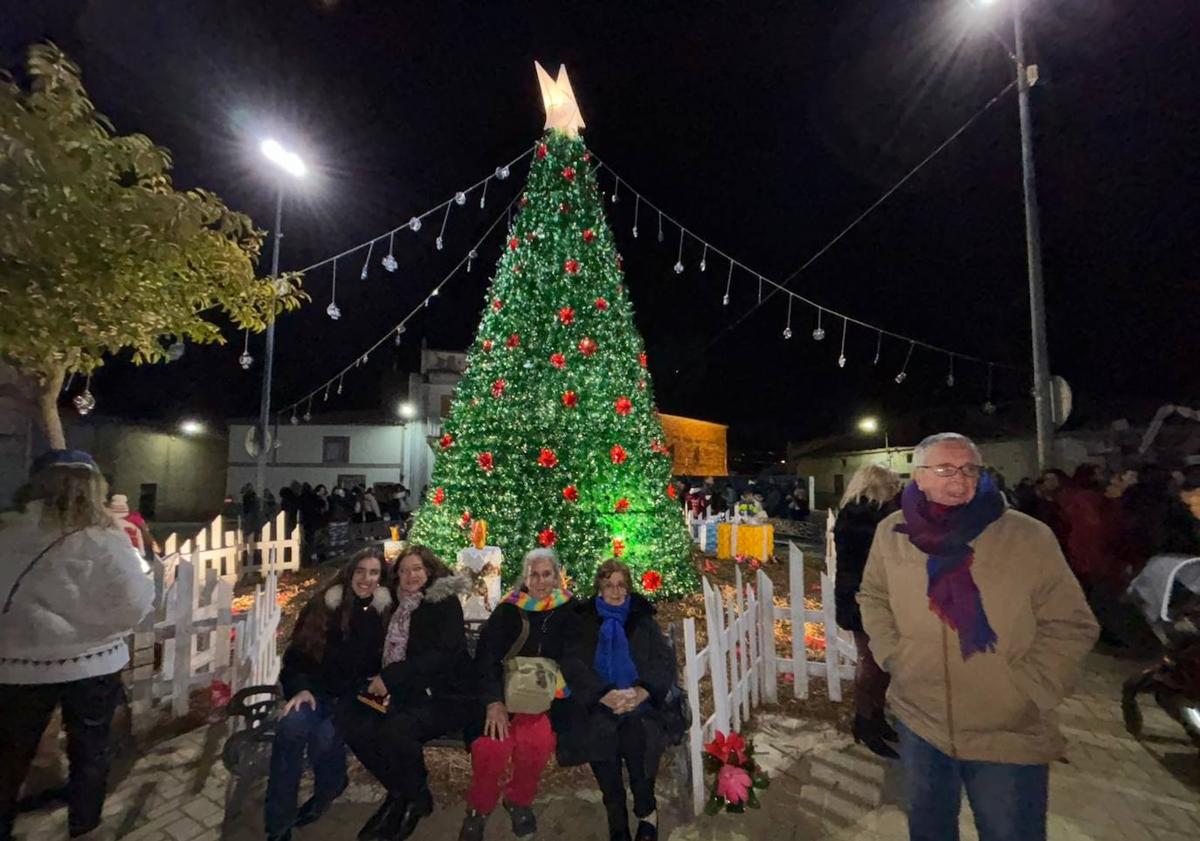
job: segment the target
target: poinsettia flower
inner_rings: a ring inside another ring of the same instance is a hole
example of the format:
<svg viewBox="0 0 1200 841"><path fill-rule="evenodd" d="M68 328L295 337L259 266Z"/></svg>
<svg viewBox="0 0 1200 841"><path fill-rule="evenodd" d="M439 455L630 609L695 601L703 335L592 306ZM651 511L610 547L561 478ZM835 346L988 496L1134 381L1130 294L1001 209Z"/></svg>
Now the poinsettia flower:
<svg viewBox="0 0 1200 841"><path fill-rule="evenodd" d="M558 310L558 317L561 323L565 325L569 325L573 323L575 314L573 307L565 306Z"/></svg>
<svg viewBox="0 0 1200 841"><path fill-rule="evenodd" d="M494 346L494 342L490 339L487 339L482 342L482 348L484 352L490 353Z"/></svg>
<svg viewBox="0 0 1200 841"><path fill-rule="evenodd" d="M569 258L564 263L564 271L568 274L577 274L580 269L580 264L578 260L573 258Z"/></svg>
<svg viewBox="0 0 1200 841"><path fill-rule="evenodd" d="M755 571L759 570L762 565L761 561L757 557L752 557L750 560L748 565L750 570Z"/></svg>
<svg viewBox="0 0 1200 841"><path fill-rule="evenodd" d="M449 449L453 444L454 439L449 433L445 433L440 439L439 443L442 450Z"/></svg>
<svg viewBox="0 0 1200 841"><path fill-rule="evenodd" d="M471 524L472 516L470 510L468 508L462 512L460 519L460 526L463 528L467 528Z"/></svg>
<svg viewBox="0 0 1200 841"><path fill-rule="evenodd" d="M703 566L703 569L706 574L715 574L719 571L717 566L712 560L706 559Z"/></svg>
<svg viewBox="0 0 1200 841"><path fill-rule="evenodd" d="M615 411L618 415L625 416L629 415L633 408L631 400L625 396L621 396L615 401L614 406Z"/></svg>
<svg viewBox="0 0 1200 841"><path fill-rule="evenodd" d="M585 243L591 243L595 237L595 232L591 229L586 229L582 231L582 237Z"/></svg>
<svg viewBox="0 0 1200 841"><path fill-rule="evenodd" d="M578 398L575 392L569 390L564 392L561 397L563 405L568 408L573 408L577 406L578 402Z"/></svg>
<svg viewBox="0 0 1200 841"><path fill-rule="evenodd" d="M506 382L503 378L499 378L492 383L491 391L494 398L499 398L504 394L506 386Z"/></svg>
<svg viewBox="0 0 1200 841"><path fill-rule="evenodd" d="M605 311L608 309L609 305L608 301L603 297L598 297L595 302L595 306L597 310L601 311Z"/></svg>
<svg viewBox="0 0 1200 841"><path fill-rule="evenodd" d="M657 570L647 570L643 575L641 581L643 591L647 593L653 593L660 589L662 584L662 576Z"/></svg>
<svg viewBox="0 0 1200 841"><path fill-rule="evenodd" d="M508 242L508 246L510 250L514 251L518 249L520 244L520 239L514 236Z"/></svg>
<svg viewBox="0 0 1200 841"><path fill-rule="evenodd" d="M717 794L731 804L741 804L747 802L749 798L749 793L752 783L750 776L743 768L727 764L721 767L717 779Z"/></svg>
<svg viewBox="0 0 1200 841"><path fill-rule="evenodd" d="M612 550L614 558L620 558L624 554L626 546L624 540L615 537L612 541Z"/></svg>
<svg viewBox="0 0 1200 841"><path fill-rule="evenodd" d="M540 532L538 538L539 544L544 547L553 547L557 540L557 534L553 528L548 527Z"/></svg>
<svg viewBox="0 0 1200 841"><path fill-rule="evenodd" d="M559 463L554 450L547 448L541 448L539 456L537 461L540 466L547 468L553 468Z"/></svg>
<svg viewBox="0 0 1200 841"><path fill-rule="evenodd" d="M562 494L563 498L569 502L573 502L577 501L579 496L577 488L573 485L569 485L563 489Z"/></svg>
<svg viewBox="0 0 1200 841"><path fill-rule="evenodd" d="M666 488L666 493L670 499L677 499L677 492L676 487L672 484L668 484Z"/></svg>
<svg viewBox="0 0 1200 841"><path fill-rule="evenodd" d="M494 458L492 452L483 452L478 455L477 460L480 467L485 471L491 471L494 466Z"/></svg>
<svg viewBox="0 0 1200 841"><path fill-rule="evenodd" d="M625 513L629 510L630 504L627 498L619 498L615 504L614 509L616 513Z"/></svg>
<svg viewBox="0 0 1200 841"><path fill-rule="evenodd" d="M570 166L566 166L562 171L562 177L568 181L573 182L575 178L576 172L574 168Z"/></svg>
<svg viewBox="0 0 1200 841"><path fill-rule="evenodd" d="M625 462L627 458L627 451L619 444L615 444L610 450L610 458L613 464L621 464Z"/></svg>
<svg viewBox="0 0 1200 841"><path fill-rule="evenodd" d="M742 736L736 732L731 732L727 735L718 729L713 740L705 746L705 752L715 757L724 763L729 763L733 760L740 764L744 764L747 758L745 753L746 743Z"/></svg>
<svg viewBox="0 0 1200 841"><path fill-rule="evenodd" d="M443 487L436 487L432 500L433 500L434 504L441 506L444 502L446 497L445 491Z"/></svg>
<svg viewBox="0 0 1200 841"><path fill-rule="evenodd" d="M536 155L538 159L543 159L546 157L548 150L547 144L543 143L539 143L537 150Z"/></svg>
<svg viewBox="0 0 1200 841"><path fill-rule="evenodd" d="M499 312L503 307L503 303L501 299L497 298L493 300L491 305L494 311Z"/></svg>
<svg viewBox="0 0 1200 841"><path fill-rule="evenodd" d="M648 364L648 358L646 352L641 352L638 356L639 365L643 368L646 368Z"/></svg>
<svg viewBox="0 0 1200 841"><path fill-rule="evenodd" d="M506 346L510 349L515 349L520 346L520 337L518 333L512 333L506 342Z"/></svg>
<svg viewBox="0 0 1200 841"><path fill-rule="evenodd" d="M556 352L556 353L551 354L549 360L553 367L559 370L565 369L567 362L564 354Z"/></svg>
<svg viewBox="0 0 1200 841"><path fill-rule="evenodd" d="M585 336L578 344L578 349L585 357L589 357L595 353L598 348L597 343L589 337Z"/></svg>

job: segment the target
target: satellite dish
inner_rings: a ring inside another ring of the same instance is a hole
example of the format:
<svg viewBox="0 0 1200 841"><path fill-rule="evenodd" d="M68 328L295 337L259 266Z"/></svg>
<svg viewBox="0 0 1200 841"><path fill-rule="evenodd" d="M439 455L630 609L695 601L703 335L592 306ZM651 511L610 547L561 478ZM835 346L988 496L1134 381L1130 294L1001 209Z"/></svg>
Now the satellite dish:
<svg viewBox="0 0 1200 841"><path fill-rule="evenodd" d="M256 458L260 451L258 440L258 426L251 426L247 431L244 440L244 447L249 456ZM268 448L279 446L279 442L274 440L269 430L267 433L267 444Z"/></svg>
<svg viewBox="0 0 1200 841"><path fill-rule="evenodd" d="M1060 428L1070 416L1073 406L1073 396L1072 391L1068 383L1063 377L1055 375L1051 377L1050 385L1051 409L1052 421L1056 428Z"/></svg>

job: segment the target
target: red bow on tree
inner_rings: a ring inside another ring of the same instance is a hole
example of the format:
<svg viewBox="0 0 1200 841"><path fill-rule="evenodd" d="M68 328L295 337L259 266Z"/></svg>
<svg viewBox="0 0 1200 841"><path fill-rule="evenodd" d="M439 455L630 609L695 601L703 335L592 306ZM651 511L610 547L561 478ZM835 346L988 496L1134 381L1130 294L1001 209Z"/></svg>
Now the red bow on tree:
<svg viewBox="0 0 1200 841"><path fill-rule="evenodd" d="M448 433L442 436L440 440L440 445L441 449L445 450L450 448L453 444L453 437Z"/></svg>
<svg viewBox="0 0 1200 841"><path fill-rule="evenodd" d="M433 495L433 502L437 505L441 505L444 503L446 495L445 491L443 487L437 487Z"/></svg>
<svg viewBox="0 0 1200 841"><path fill-rule="evenodd" d="M615 402L614 407L615 411L618 415L625 416L629 415L633 408L631 400L625 396L620 396Z"/></svg>
<svg viewBox="0 0 1200 841"><path fill-rule="evenodd" d="M478 455L477 460L480 467L485 471L491 471L494 466L494 459L491 452L483 452Z"/></svg>
<svg viewBox="0 0 1200 841"><path fill-rule="evenodd" d="M578 492L575 486L569 485L563 489L562 494L564 499L570 502L574 502L578 500Z"/></svg>
<svg viewBox="0 0 1200 841"><path fill-rule="evenodd" d="M555 453L552 449L546 448L541 448L539 456L537 461L540 466L547 468L553 468L558 465L558 461Z"/></svg>
<svg viewBox="0 0 1200 841"><path fill-rule="evenodd" d="M570 325L574 320L575 313L573 308L569 306L565 306L559 309L558 315L560 322L565 325Z"/></svg>
<svg viewBox="0 0 1200 841"><path fill-rule="evenodd" d="M619 444L615 444L610 450L610 458L613 464L621 464L625 462L627 458L627 451Z"/></svg>
<svg viewBox="0 0 1200 841"><path fill-rule="evenodd" d="M554 546L557 540L557 535L553 528L546 528L539 533L538 539L541 546L546 547L550 547Z"/></svg>
<svg viewBox="0 0 1200 841"><path fill-rule="evenodd" d="M551 355L549 359L550 362L556 369L561 370L565 369L567 363L564 354L555 352Z"/></svg>
<svg viewBox="0 0 1200 841"><path fill-rule="evenodd" d="M641 582L644 591L651 594L657 591L662 586L662 576L657 570L648 570L643 574Z"/></svg>

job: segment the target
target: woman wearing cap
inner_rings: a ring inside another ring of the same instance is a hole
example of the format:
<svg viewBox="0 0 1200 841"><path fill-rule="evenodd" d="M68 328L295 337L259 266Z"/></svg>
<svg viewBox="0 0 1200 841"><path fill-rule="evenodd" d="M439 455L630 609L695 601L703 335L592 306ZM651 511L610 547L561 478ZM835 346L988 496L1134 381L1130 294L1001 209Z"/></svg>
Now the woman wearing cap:
<svg viewBox="0 0 1200 841"><path fill-rule="evenodd" d="M129 540L105 508L107 485L91 456L80 451L54 449L35 461L30 501L23 513L6 515L0 529L0 699L0 841L11 839L18 793L55 706L61 705L70 761L68 792L68 824L71 837L81 837L100 825L108 771L108 732L122 689L118 673L130 660L125 637L152 607L154 591Z"/></svg>

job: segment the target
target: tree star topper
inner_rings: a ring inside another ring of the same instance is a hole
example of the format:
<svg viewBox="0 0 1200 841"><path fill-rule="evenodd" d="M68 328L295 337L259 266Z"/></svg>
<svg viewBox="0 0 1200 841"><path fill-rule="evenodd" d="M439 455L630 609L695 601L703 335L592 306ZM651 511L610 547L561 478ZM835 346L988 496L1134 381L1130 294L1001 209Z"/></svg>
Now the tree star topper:
<svg viewBox="0 0 1200 841"><path fill-rule="evenodd" d="M553 79L536 60L535 67L537 73L546 115L545 129L559 129L571 138L577 137L579 130L586 126L583 120L564 65L560 65L557 79Z"/></svg>

